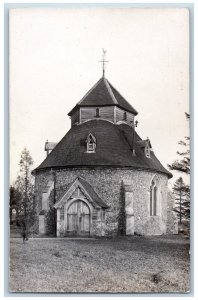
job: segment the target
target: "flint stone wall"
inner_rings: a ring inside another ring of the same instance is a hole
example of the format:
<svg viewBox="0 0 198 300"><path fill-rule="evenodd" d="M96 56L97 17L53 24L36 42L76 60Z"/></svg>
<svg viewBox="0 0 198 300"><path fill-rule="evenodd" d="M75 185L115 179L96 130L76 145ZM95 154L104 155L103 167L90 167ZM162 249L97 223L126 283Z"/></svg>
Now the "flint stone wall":
<svg viewBox="0 0 198 300"><path fill-rule="evenodd" d="M166 217L175 218L169 213L167 217L167 176L164 174L158 174L153 172L140 170L135 170L127 168L71 168L66 169L54 170L54 174L49 170L39 171L36 176L36 195L37 203L36 207L38 216L42 209L42 194L43 190L47 185L50 180L54 180L55 184L55 191L52 191L49 198L49 211L45 213L47 224L46 234L47 233L55 234L56 231L54 222L55 214L53 207L54 203L59 199L60 195L66 190L70 183L74 181L77 177L81 177L90 183L95 191L110 208L106 210L106 220L102 225L94 221L93 235L115 235L120 233L124 234L126 231L125 211L123 205L124 185L125 183L130 184L133 192L134 231L134 233L142 235L157 235L166 234L167 229L167 225L170 221ZM158 199L157 216L150 216L150 188L151 182L155 175L158 181ZM37 217L37 229L38 231L39 221ZM174 219L171 222L174 223Z"/></svg>

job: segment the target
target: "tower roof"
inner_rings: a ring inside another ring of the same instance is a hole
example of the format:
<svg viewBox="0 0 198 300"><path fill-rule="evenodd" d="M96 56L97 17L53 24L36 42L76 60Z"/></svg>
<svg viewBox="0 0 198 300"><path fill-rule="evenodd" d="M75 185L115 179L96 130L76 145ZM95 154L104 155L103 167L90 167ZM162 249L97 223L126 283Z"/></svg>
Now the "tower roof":
<svg viewBox="0 0 198 300"><path fill-rule="evenodd" d="M96 106L96 107L105 106L117 106L135 115L139 114L138 113L124 98L112 85L105 77L102 77L85 95L77 104L68 114L69 116L73 114L79 107Z"/></svg>

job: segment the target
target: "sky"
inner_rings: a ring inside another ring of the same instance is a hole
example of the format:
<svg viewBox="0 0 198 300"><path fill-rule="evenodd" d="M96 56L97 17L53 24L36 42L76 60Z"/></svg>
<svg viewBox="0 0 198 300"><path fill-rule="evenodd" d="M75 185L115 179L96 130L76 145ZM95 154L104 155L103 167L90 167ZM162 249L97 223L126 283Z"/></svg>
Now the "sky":
<svg viewBox="0 0 198 300"><path fill-rule="evenodd" d="M138 124L137 131L142 139L149 137L155 154L165 167L177 158L176 151L181 150L178 141L189 134L189 125L185 118L185 112L189 112L189 42L188 9L152 9L84 8L78 9L70 8L66 9L60 8L28 8L10 10L9 45L9 59L10 147L10 182L15 181L19 167L20 154L24 147L28 148L33 159L35 169L45 159L46 155L44 148L45 141L58 142L67 132L71 127L69 118L67 114L85 94L102 76L102 68L100 63L103 47L107 52L107 58L109 62L106 69L106 77L110 82L138 112L137 118ZM172 182L181 175L176 173Z"/></svg>

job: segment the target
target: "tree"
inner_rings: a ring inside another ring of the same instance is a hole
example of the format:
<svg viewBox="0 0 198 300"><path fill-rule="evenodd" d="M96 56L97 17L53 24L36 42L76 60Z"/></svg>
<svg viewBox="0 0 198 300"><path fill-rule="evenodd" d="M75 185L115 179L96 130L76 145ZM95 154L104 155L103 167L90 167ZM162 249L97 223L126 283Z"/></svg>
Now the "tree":
<svg viewBox="0 0 198 300"><path fill-rule="evenodd" d="M188 185L184 183L183 178L181 177L178 178L180 179L177 179L173 187L173 192L175 196L175 209L174 209L177 213L179 217L180 223L181 224L182 217L188 219L190 218L190 193L189 195L190 190Z"/></svg>
<svg viewBox="0 0 198 300"><path fill-rule="evenodd" d="M173 191L176 196L176 210L179 215L180 219L180 224L182 215L189 220L190 216L190 186L184 183L184 182L181 176L179 179L177 179L173 187ZM168 164L169 169L172 170L177 171L181 173L189 175L190 173L190 151L189 147L190 143L190 137L184 137L184 140L179 140L178 144L186 148L185 149L184 151L177 151L177 154L182 158L176 160L170 165ZM190 115L187 113L185 113L187 121L188 120L190 120ZM178 208L178 200L179 202L179 211Z"/></svg>
<svg viewBox="0 0 198 300"><path fill-rule="evenodd" d="M33 164L33 160L29 152L25 147L21 154L19 165L20 167L19 174L16 180L14 185L16 190L20 193L21 197L20 206L20 211L22 216L23 214L23 226L26 228L27 232L32 225L33 225L34 221L35 212L34 203L34 188L33 177L31 174L31 167Z"/></svg>
<svg viewBox="0 0 198 300"><path fill-rule="evenodd" d="M172 170L178 171L183 173L190 174L190 151L189 147L190 143L190 137L184 137L185 139L184 141L182 140L179 141L178 144L187 148L187 149L181 152L179 151L177 151L177 153L181 158L180 160L176 160L170 165L168 164L169 169ZM190 119L190 115L187 113L185 113L187 121L188 120Z"/></svg>
<svg viewBox="0 0 198 300"><path fill-rule="evenodd" d="M10 186L10 222L12 225L12 215L14 208L16 212L16 221L18 217L18 216L21 212L21 202L22 196L19 190L13 185L14 186Z"/></svg>

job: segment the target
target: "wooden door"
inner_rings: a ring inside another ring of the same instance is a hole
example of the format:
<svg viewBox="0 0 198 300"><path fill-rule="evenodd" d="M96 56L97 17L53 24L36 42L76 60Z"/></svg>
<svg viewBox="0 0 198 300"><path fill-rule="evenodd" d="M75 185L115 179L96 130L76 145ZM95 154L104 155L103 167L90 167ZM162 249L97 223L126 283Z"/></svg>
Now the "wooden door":
<svg viewBox="0 0 198 300"><path fill-rule="evenodd" d="M88 236L90 232L90 210L88 206L84 201L80 200L76 200L68 207L67 214L67 235L80 236Z"/></svg>

